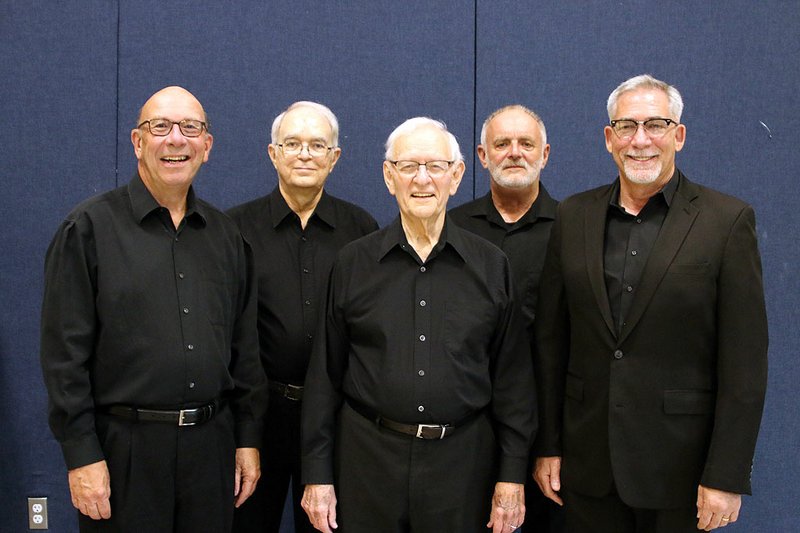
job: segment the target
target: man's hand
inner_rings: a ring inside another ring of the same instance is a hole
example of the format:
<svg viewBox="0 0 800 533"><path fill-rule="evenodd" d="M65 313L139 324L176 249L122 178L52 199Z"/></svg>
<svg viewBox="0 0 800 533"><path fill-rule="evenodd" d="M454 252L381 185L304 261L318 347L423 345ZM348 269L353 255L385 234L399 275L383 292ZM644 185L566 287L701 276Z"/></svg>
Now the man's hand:
<svg viewBox="0 0 800 533"><path fill-rule="evenodd" d="M305 486L303 497L300 504L307 514L312 525L318 530L324 533L330 533L339 527L336 521L336 505L337 501L333 484L309 484Z"/></svg>
<svg viewBox="0 0 800 533"><path fill-rule="evenodd" d="M735 522L738 518L741 505L741 495L716 489L705 487L700 484L698 488L697 505L697 517L698 519L697 528L701 530L710 531L716 528L726 526L731 523Z"/></svg>
<svg viewBox="0 0 800 533"><path fill-rule="evenodd" d="M111 518L110 496L111 492L110 485L110 478L106 461L102 460L98 462L73 469L68 471L68 477L72 503L77 510L95 520Z"/></svg>
<svg viewBox="0 0 800 533"><path fill-rule="evenodd" d="M557 493L561 490L560 478L561 460L561 456L554 456L550 457L537 457L533 477L542 492L545 496L561 506L563 506L563 501Z"/></svg>
<svg viewBox="0 0 800 533"><path fill-rule="evenodd" d="M516 483L498 482L495 486L494 494L492 500L490 519L486 528L492 528L492 533L507 533L515 530L523 523L525 516L524 485Z"/></svg>
<svg viewBox="0 0 800 533"><path fill-rule="evenodd" d="M255 489L261 474L260 467L260 456L257 448L237 448L235 456L235 475L234 494L235 498L234 505L238 508L251 496Z"/></svg>

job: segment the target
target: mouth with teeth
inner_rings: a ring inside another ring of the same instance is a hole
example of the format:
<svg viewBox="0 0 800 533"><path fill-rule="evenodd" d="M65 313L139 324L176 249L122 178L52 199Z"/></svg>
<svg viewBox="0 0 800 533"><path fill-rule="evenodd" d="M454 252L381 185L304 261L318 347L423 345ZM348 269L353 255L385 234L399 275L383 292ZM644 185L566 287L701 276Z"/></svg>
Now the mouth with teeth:
<svg viewBox="0 0 800 533"><path fill-rule="evenodd" d="M185 155L179 155L175 156L167 156L161 157L161 161L170 164L175 164L182 163L189 160L189 157Z"/></svg>
<svg viewBox="0 0 800 533"><path fill-rule="evenodd" d="M425 199L434 197L434 193L413 193L411 194L412 198L414 198Z"/></svg>

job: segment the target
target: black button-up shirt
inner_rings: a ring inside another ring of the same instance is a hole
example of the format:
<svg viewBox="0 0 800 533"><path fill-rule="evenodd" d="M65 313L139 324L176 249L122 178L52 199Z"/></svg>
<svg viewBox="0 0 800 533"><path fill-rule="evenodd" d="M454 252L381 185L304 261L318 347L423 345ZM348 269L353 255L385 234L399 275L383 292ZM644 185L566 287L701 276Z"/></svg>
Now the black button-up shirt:
<svg viewBox="0 0 800 533"><path fill-rule="evenodd" d="M409 424L452 424L488 406L495 425L498 448L500 481L525 482L530 439L535 428L535 393L529 345L523 331L513 323L520 318L514 311L511 272L505 255L490 243L446 221L440 240L424 263L408 243L398 218L392 225L343 247L333 267L321 335L315 344L307 378L303 410L303 483L333 483L333 454L336 414L344 397L351 398L390 419Z"/></svg>
<svg viewBox="0 0 800 533"><path fill-rule="evenodd" d="M531 207L519 220L513 223L505 222L493 203L491 193L480 198L452 209L449 213L451 220L466 229L488 240L501 249L508 257L513 275L516 300L521 307L527 329L532 335L540 279L550 233L558 204L549 194L540 181L538 195Z"/></svg>
<svg viewBox="0 0 800 533"><path fill-rule="evenodd" d="M345 244L378 229L377 223L364 209L323 193L304 230L298 217L289 207L277 186L270 194L232 209L228 213L234 220L253 249L258 290L258 325L261 359L270 380L297 385L303 385L313 342L323 305L328 278L336 254Z"/></svg>
<svg viewBox="0 0 800 533"><path fill-rule="evenodd" d="M81 203L65 218L47 251L42 319L41 359L50 401L50 426L61 445L69 469L104 459L95 431L94 408L116 404L148 408L172 409L197 406L219 398L227 399L236 420L236 447L259 446L267 382L258 360L255 293L252 283L251 254L234 223L227 216L195 197L190 187L185 218L176 231L167 208L160 207L137 175L129 184Z"/></svg>
<svg viewBox="0 0 800 533"><path fill-rule="evenodd" d="M673 175L668 183L650 199L637 216L629 213L619 204L620 185L618 179L614 184L607 213L604 246L604 276L611 310L615 325L618 332L625 323L640 278L652 248L667 214L670 203L677 187L677 175Z"/></svg>

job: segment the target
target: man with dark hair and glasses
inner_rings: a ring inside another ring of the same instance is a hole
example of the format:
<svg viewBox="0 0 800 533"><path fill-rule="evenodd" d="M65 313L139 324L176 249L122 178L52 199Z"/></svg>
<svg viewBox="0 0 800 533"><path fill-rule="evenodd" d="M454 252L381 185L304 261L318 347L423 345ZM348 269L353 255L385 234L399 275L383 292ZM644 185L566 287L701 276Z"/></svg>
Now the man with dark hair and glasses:
<svg viewBox="0 0 800 533"><path fill-rule="evenodd" d="M618 167L620 177L611 184L570 197L559 206L542 275L536 325L536 367L540 397L540 430L534 447L538 456L535 477L544 495L565 506L567 531L578 533L674 533L716 529L738 520L742 494L750 494L752 462L765 395L767 368L767 324L754 212L745 202L691 182L675 165L676 154L685 145L686 127L681 122L683 101L676 88L645 74L622 82L608 97L609 124L604 128L606 145Z"/></svg>
<svg viewBox="0 0 800 533"><path fill-rule="evenodd" d="M446 204L459 186L465 167L456 139L441 122L421 117L407 120L388 137L383 172L385 184L398 203L400 215L391 225L345 246L337 256L330 278L324 316L307 375L302 420L302 473L305 490L302 505L316 529L328 533L340 527L349 533L402 532L481 532L510 533L525 519L524 490L530 442L535 426L535 396L529 342L518 324L510 268L506 256L489 242L447 221Z"/></svg>
<svg viewBox="0 0 800 533"><path fill-rule="evenodd" d="M131 137L139 172L126 185L83 202L65 218L47 251L41 333L41 360L50 402L50 424L66 460L72 503L79 511L80 531L139 532L230 531L234 509L250 496L260 475L259 456L262 417L266 401L266 380L258 358L255 285L252 278L251 251L232 220L194 195L192 183L202 164L208 160L213 141L205 112L196 98L182 87L168 87L154 94L143 106Z"/></svg>
<svg viewBox="0 0 800 533"><path fill-rule="evenodd" d="M328 194L323 188L340 156L338 120L328 107L314 102L300 101L291 105L274 119L268 154L277 172L278 184L270 194L231 209L229 213L253 248L258 289L258 325L261 361L269 380L269 402L264 424L261 482L248 502L235 511L234 532L279 533L287 491L291 483L295 532L311 532L313 529L299 505L303 489L300 479L300 418L305 376L314 338L325 299L325 289L335 254L347 243L377 229L377 223L365 210Z"/></svg>
<svg viewBox="0 0 800 533"><path fill-rule="evenodd" d="M481 164L489 173L489 192L482 197L450 210L450 219L462 227L487 239L506 253L511 266L517 303L521 308L525 331L532 343L539 282L547 244L558 204L548 193L539 176L547 163L550 151L545 126L538 114L523 105L513 104L497 109L485 119L480 134L480 142L476 151ZM544 497L530 476L526 482L526 522L519 531L526 533L563 531L563 514L558 506Z"/></svg>

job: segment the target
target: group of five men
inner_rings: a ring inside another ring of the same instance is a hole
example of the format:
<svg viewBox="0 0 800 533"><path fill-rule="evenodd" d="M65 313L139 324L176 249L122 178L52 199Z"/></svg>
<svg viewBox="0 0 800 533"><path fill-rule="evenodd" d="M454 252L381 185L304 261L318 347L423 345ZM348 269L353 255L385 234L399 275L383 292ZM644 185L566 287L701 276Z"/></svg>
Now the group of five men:
<svg viewBox="0 0 800 533"><path fill-rule="evenodd" d="M410 118L388 135L383 178L400 211L396 220L381 230L366 210L325 193L324 185L340 156L337 118L322 104L298 101L274 119L268 153L279 177L275 191L223 213L195 197L191 183L214 144L207 116L197 99L181 87L166 87L145 102L131 136L139 170L129 184L81 203L65 218L46 254L41 356L50 402L50 425L62 448L81 531L278 531L289 485L296 532L470 532L475 531L672 532L714 529L736 521L750 478L766 383L767 327L753 209L741 201L690 182L674 165L685 140L681 96L674 87L644 74L623 82L609 97L605 141L620 172L614 183L555 202L538 178L551 153L543 121L521 104L498 109L485 120L476 154L491 176L488 195L447 211L466 169L458 142L442 123L425 117Z"/></svg>

